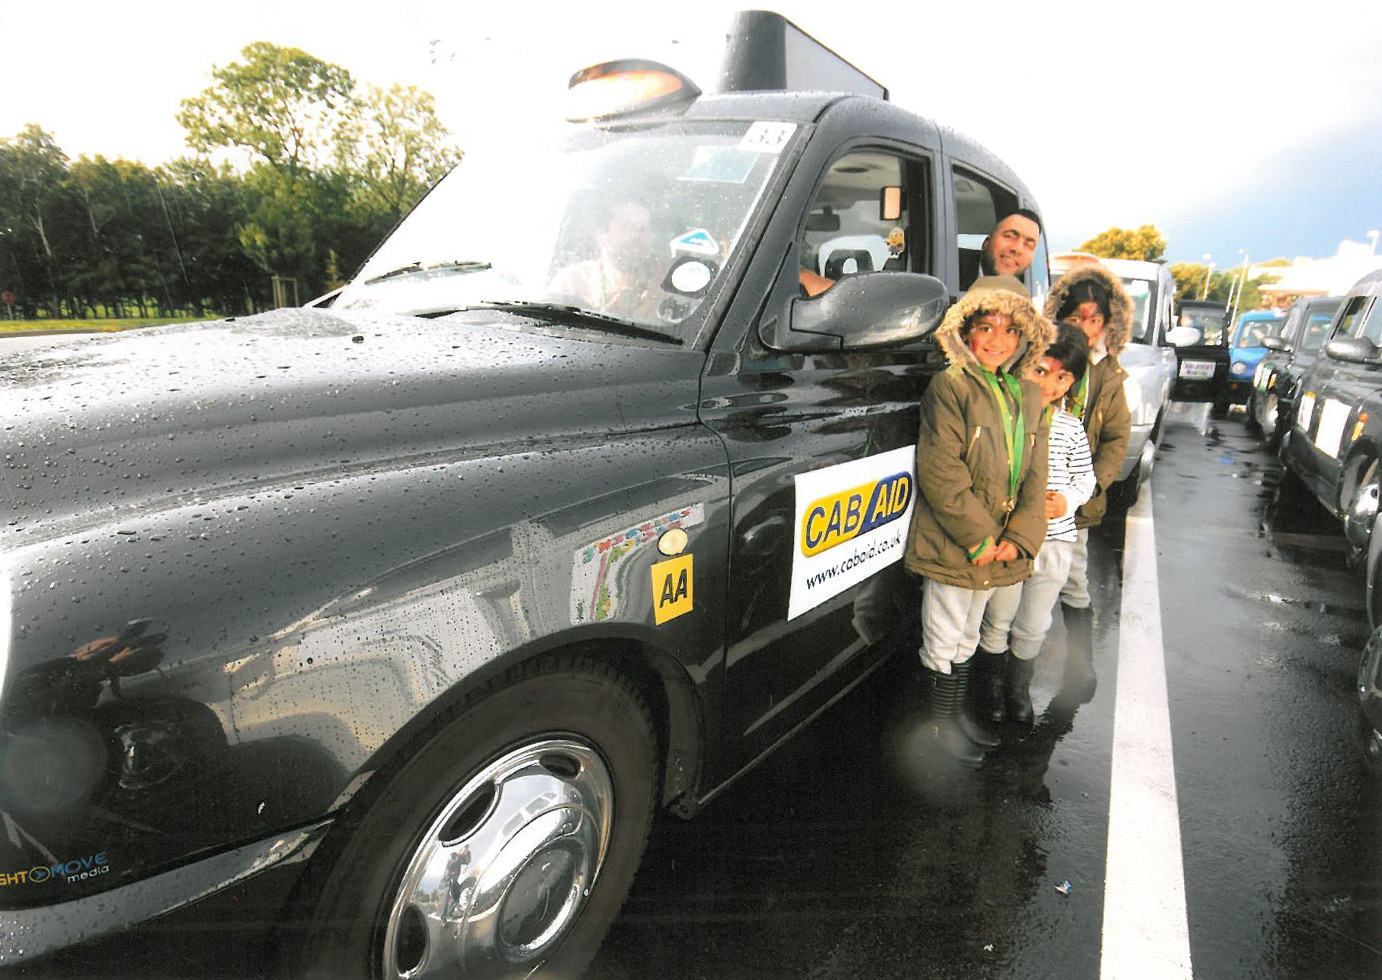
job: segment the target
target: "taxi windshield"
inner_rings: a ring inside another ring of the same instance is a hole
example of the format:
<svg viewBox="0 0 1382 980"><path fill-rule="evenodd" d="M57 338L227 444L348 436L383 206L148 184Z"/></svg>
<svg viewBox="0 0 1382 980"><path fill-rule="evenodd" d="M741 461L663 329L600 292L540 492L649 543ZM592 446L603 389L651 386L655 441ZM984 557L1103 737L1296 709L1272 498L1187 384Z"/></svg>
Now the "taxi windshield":
<svg viewBox="0 0 1382 980"><path fill-rule="evenodd" d="M540 316L546 311L594 328L617 321L685 342L697 331L696 314L715 292L736 252L793 127L777 123L780 140L761 139L763 122L675 122L619 129L588 129L548 147L527 139L496 141L470 151L386 240L336 300L335 307L432 316L489 303Z"/></svg>

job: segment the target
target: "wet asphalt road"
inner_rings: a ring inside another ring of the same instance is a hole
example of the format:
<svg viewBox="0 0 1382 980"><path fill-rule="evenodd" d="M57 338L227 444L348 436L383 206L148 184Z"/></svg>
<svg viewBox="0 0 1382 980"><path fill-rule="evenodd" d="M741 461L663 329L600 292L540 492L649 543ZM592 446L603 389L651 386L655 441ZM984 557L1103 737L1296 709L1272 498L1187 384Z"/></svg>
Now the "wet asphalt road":
<svg viewBox="0 0 1382 980"><path fill-rule="evenodd" d="M1033 685L1040 718L1029 734L1008 732L1005 747L980 772L943 775L917 758L905 735L919 710L910 663L896 663L688 824L662 822L621 920L614 927L593 973L600 980L774 978L1091 978L1100 976L1123 528L1115 521L1091 539L1100 684L1092 702L1072 708L1059 697L1064 648L1059 616ZM1337 522L1290 484L1238 415L1211 424L1201 406L1178 406L1164 436L1151 487L1190 950L1196 978L1382 978L1382 796L1358 764L1355 671L1367 633L1360 578L1349 572ZM1146 961L1139 977L1175 977L1172 966Z"/></svg>
<svg viewBox="0 0 1382 980"><path fill-rule="evenodd" d="M922 713L913 664L903 659L889 665L690 822L660 818L627 905L591 971L592 980L818 980L964 978L1081 980L1100 977L1120 616L1124 523L1113 520L1090 539L1100 685L1091 703L1074 705L1060 696L1064 647L1059 616L1032 688L1040 717L1029 732L1005 732L1005 747L977 773L953 771L921 756L911 735ZM1184 912L1195 979L1344 980L1382 978L1382 795L1358 764L1354 674L1367 632L1360 577L1348 571L1338 524L1287 481L1238 416L1211 425L1200 407L1178 406L1164 436L1150 491L1184 875ZM94 943L20 977L237 977L240 960L260 939L228 921L174 926ZM1177 975L1154 957L1136 975L1154 980Z"/></svg>

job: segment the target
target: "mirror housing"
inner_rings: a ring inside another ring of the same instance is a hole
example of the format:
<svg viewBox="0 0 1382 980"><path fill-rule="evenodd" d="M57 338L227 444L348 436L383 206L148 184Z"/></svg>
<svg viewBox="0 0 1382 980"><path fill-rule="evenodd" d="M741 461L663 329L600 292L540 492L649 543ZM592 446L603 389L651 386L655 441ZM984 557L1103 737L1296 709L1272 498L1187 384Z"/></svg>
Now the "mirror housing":
<svg viewBox="0 0 1382 980"><path fill-rule="evenodd" d="M931 276L914 273L881 271L847 276L813 299L793 298L784 315L764 319L759 328L760 339L771 349L799 352L822 352L898 346L925 336L939 325L950 302L946 284Z"/></svg>
<svg viewBox="0 0 1382 980"><path fill-rule="evenodd" d="M1332 358L1349 363L1374 364L1379 362L1379 348L1364 338L1346 337L1330 340L1325 346L1325 353Z"/></svg>
<svg viewBox="0 0 1382 980"><path fill-rule="evenodd" d="M1291 345L1279 336L1271 335L1262 339L1261 345L1268 350L1276 352L1289 353L1292 349Z"/></svg>

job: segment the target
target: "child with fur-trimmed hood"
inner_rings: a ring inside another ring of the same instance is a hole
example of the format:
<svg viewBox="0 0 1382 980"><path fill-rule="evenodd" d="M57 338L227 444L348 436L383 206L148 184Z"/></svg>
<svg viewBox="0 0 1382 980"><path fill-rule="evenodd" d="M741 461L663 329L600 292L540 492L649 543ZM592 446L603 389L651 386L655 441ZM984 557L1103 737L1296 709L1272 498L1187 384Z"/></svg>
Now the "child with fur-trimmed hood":
<svg viewBox="0 0 1382 980"><path fill-rule="evenodd" d="M1077 265L1055 282L1046 300L1045 311L1049 318L1081 328L1089 342L1089 365L1083 382L1066 397L1069 411L1081 419L1089 440L1096 485L1095 495L1076 512L1075 522L1079 532L1069 575L1060 595L1068 647L1063 692L1079 703L1091 700L1097 683L1093 665L1093 609L1087 581L1089 528L1100 523L1107 508L1107 489L1120 474L1130 440L1131 420L1123 385L1128 376L1117 360L1130 338L1135 307L1120 278L1099 263Z"/></svg>
<svg viewBox="0 0 1382 980"><path fill-rule="evenodd" d="M921 659L931 690L932 719L928 730L942 751L960 764L977 768L982 762L984 749L997 748L997 739L981 730L967 714L966 695L969 662L977 647L983 611L994 588L1025 580L1046 533L1045 503L1047 446L1041 391L1023 375L1054 337L1054 328L1035 308L1023 283L1012 277L981 277L947 313L935 336L950 365L929 384L922 401L916 463L918 485L904 564L923 578Z"/></svg>

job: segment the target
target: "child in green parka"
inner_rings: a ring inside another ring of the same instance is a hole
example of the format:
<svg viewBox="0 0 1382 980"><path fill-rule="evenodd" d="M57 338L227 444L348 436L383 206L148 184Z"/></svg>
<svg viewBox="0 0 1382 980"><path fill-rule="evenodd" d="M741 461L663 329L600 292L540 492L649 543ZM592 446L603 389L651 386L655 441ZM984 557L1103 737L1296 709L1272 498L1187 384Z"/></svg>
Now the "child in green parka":
<svg viewBox="0 0 1382 980"><path fill-rule="evenodd" d="M916 459L917 491L904 564L923 579L920 657L929 689L932 715L926 731L942 752L961 765L976 768L999 741L970 718L966 695L970 661L977 647L984 608L994 588L1025 580L1044 539L1047 440L1041 391L1024 376L1054 336L1052 325L1035 309L1023 284L1013 277L981 277L947 313L935 336L951 364L930 383L922 401Z"/></svg>

